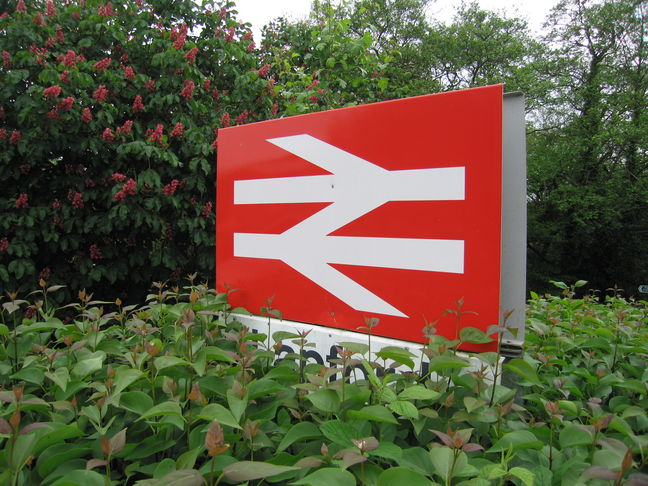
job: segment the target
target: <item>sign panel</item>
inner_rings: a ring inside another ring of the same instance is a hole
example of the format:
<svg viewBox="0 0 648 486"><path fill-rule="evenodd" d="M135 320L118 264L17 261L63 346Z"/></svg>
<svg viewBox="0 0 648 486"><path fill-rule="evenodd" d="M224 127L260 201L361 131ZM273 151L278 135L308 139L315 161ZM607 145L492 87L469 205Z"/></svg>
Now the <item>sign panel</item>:
<svg viewBox="0 0 648 486"><path fill-rule="evenodd" d="M217 176L216 274L218 289L237 288L230 296L231 303L257 313L272 298L272 307L280 310L284 319L355 331L373 316L380 319L372 334L409 341L424 341L422 327L437 320L436 332L452 339L463 325L485 329L499 320L502 153L502 86L494 86L340 109L229 128L220 131ZM459 319L456 312L458 300L463 302Z"/></svg>

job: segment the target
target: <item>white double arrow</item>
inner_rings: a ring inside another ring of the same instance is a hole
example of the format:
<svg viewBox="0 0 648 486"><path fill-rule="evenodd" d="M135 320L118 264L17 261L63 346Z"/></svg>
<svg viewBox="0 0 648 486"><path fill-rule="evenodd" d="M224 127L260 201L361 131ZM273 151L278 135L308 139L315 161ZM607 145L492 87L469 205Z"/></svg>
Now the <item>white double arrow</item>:
<svg viewBox="0 0 648 486"><path fill-rule="evenodd" d="M465 194L465 168L460 167L389 171L307 134L270 139L267 141L331 173L331 175L290 177L234 181L234 204L261 204L331 202L331 204L280 234L234 233L234 256L281 260L356 310L402 317L406 315L353 280L328 264L340 264L451 273L463 273L464 261L464 240L328 236L332 232L390 201L464 200Z"/></svg>

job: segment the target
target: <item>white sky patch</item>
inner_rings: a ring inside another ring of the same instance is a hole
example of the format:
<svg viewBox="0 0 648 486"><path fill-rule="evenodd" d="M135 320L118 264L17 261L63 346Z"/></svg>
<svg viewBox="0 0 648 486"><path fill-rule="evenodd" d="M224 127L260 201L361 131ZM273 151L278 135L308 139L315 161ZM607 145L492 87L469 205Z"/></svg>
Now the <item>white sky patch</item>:
<svg viewBox="0 0 648 486"><path fill-rule="evenodd" d="M311 5L311 0L235 0L240 20L252 24L255 40L259 41L261 37L261 28L272 20L281 16L294 20L307 18ZM516 16L527 20L532 31L539 32L547 15L558 0L477 0L483 9L496 11L500 13L504 12L509 17ZM438 0L430 5L428 12L430 19L435 19L445 22L451 21L455 10L461 3L456 0Z"/></svg>

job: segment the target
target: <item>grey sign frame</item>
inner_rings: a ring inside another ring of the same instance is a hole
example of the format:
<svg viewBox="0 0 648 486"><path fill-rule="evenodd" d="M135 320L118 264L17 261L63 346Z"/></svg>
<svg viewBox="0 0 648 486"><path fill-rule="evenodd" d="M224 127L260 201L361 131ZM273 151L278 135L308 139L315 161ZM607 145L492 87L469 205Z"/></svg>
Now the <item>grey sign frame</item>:
<svg viewBox="0 0 648 486"><path fill-rule="evenodd" d="M503 101L502 154L502 196L501 237L500 300L500 325L504 324L504 316L508 311L512 311L506 322L507 327L517 329L517 335L509 332L504 334L501 349L502 355L510 357L517 357L523 354L525 327L526 289L527 188L525 112L524 94L517 92L504 94Z"/></svg>

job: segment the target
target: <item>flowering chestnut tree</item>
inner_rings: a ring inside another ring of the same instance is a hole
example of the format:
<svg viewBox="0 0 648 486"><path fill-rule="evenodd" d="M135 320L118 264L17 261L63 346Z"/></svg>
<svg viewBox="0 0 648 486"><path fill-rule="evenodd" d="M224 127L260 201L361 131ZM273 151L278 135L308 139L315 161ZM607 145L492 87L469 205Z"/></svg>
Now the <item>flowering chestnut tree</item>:
<svg viewBox="0 0 648 486"><path fill-rule="evenodd" d="M375 62L362 45L322 26L313 26L314 55L304 57L305 48L294 34L255 45L249 25L239 22L233 2L204 2L202 7L192 1L126 0L112 3L101 0L10 0L0 16L0 173L0 292L31 288L39 278L66 285L73 291L89 287L103 295L138 298L154 280L176 279L192 271L210 279L214 269L214 238L215 158L219 128L350 103L377 100L385 84L366 69ZM300 56L291 56L291 43L299 44ZM344 93L330 90L349 85ZM334 51L339 61L329 59Z"/></svg>

